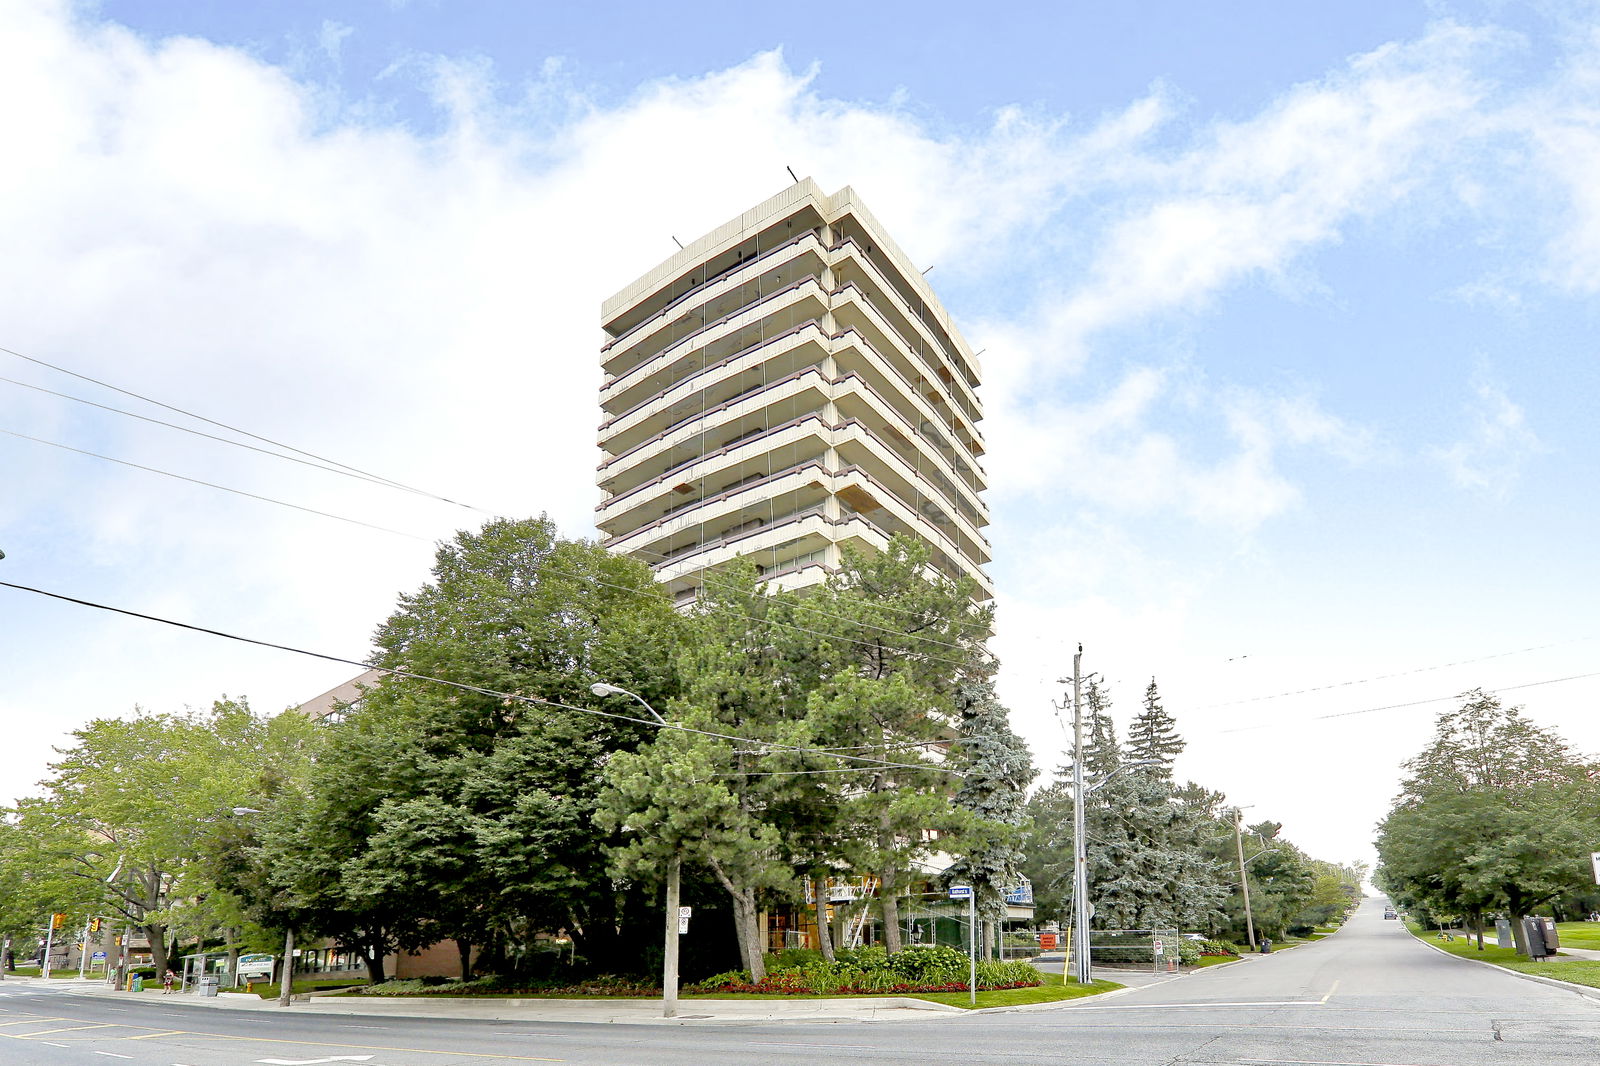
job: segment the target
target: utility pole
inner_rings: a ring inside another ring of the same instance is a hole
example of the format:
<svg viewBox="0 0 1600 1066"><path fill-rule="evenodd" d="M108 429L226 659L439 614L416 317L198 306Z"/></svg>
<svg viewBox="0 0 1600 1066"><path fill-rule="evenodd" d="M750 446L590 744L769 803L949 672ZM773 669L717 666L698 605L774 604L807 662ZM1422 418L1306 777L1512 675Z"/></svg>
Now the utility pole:
<svg viewBox="0 0 1600 1066"><path fill-rule="evenodd" d="M668 860L666 875L665 931L663 977L663 1018L671 1018L677 1015L680 923L680 876L681 860L676 851Z"/></svg>
<svg viewBox="0 0 1600 1066"><path fill-rule="evenodd" d="M1247 932L1250 948L1253 952L1257 948L1248 885L1248 881L1242 847L1242 809L1235 808L1236 847L1247 926Z"/></svg>
<svg viewBox="0 0 1600 1066"><path fill-rule="evenodd" d="M1090 915L1087 878L1083 726L1081 699L1081 674L1082 646L1080 642L1073 660L1073 689L1072 693L1074 746L1073 753L1074 855L1074 939L1075 973L1080 984L1089 984L1093 981L1089 942L1089 927Z"/></svg>

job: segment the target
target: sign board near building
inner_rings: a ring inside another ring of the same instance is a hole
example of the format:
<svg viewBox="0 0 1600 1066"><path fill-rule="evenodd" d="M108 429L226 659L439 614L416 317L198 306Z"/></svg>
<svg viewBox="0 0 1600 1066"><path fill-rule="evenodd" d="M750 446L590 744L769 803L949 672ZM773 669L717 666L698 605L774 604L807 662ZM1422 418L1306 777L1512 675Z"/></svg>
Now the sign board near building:
<svg viewBox="0 0 1600 1066"><path fill-rule="evenodd" d="M246 979L263 979L270 980L273 974L275 965L275 956L268 954L251 954L239 956L237 972L240 977Z"/></svg>
<svg viewBox="0 0 1600 1066"><path fill-rule="evenodd" d="M952 885L947 892L950 899L971 899L973 896L973 888L969 885Z"/></svg>

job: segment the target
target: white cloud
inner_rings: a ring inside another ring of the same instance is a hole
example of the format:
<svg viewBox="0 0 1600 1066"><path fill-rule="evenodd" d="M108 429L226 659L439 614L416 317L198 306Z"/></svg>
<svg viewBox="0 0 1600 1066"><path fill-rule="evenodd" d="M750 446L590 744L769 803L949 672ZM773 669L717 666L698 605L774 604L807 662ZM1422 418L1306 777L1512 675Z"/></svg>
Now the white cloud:
<svg viewBox="0 0 1600 1066"><path fill-rule="evenodd" d="M1461 408L1465 435L1450 445L1428 449L1428 455L1442 466L1457 485L1497 500L1506 499L1528 462L1546 449L1528 422L1523 408L1508 396L1503 385L1494 379L1487 365L1480 362L1469 381L1473 399Z"/></svg>
<svg viewBox="0 0 1600 1066"><path fill-rule="evenodd" d="M318 36L318 44L328 59L337 65L341 60L343 42L354 33L354 27L331 20L323 20Z"/></svg>

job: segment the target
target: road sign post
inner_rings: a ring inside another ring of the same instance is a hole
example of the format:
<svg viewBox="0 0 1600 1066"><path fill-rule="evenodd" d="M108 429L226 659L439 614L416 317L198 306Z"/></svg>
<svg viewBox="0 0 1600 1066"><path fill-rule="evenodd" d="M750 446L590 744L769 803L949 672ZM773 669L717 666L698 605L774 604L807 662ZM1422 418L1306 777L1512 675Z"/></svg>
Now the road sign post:
<svg viewBox="0 0 1600 1066"><path fill-rule="evenodd" d="M949 888L949 899L966 899L968 903L969 977L969 998L972 1005L976 1006L976 927L975 894L971 885L956 885Z"/></svg>

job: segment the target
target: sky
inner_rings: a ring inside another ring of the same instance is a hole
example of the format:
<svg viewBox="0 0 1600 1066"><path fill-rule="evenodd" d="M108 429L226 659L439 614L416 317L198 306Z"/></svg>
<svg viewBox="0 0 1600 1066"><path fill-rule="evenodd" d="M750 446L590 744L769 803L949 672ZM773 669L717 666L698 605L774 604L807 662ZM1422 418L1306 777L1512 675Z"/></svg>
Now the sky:
<svg viewBox="0 0 1600 1066"><path fill-rule="evenodd" d="M1364 861L1408 759L1465 689L1492 688L1586 752L1600 751L1595 467L1600 234L1600 5L1559 3L873 4L807 23L786 7L340 1L275 3L0 0L0 371L0 580L358 661L398 595L425 582L435 544L494 515L549 514L569 536L593 536L600 301L690 240L786 187L788 166L831 190L852 184L927 276L981 358L1002 696L1046 774L1064 761L1064 685L1078 644L1126 723L1152 678L1189 744L1177 767L1323 859ZM346 681L356 670L0 588L0 803L31 793L70 731L97 717L201 708L225 694L274 712ZM293 463L113 412L109 407L300 457ZM355 469L425 491L408 494L328 468Z"/></svg>

